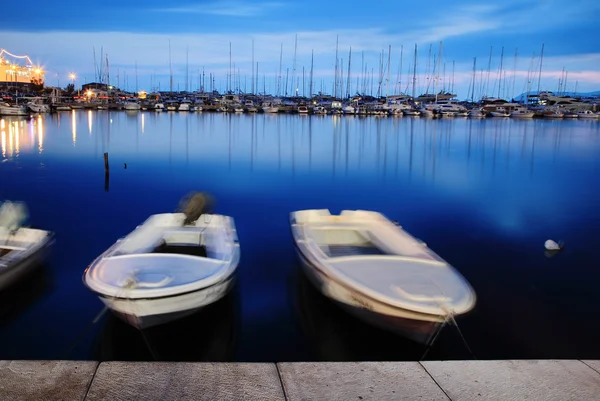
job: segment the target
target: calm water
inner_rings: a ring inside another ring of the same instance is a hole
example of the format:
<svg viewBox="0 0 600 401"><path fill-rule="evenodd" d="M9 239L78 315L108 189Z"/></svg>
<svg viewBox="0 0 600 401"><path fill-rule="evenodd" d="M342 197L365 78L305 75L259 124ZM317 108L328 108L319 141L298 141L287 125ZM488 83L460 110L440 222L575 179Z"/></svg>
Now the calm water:
<svg viewBox="0 0 600 401"><path fill-rule="evenodd" d="M57 240L47 264L30 278L0 296L0 359L203 360L274 361L317 360L419 360L426 349L358 322L324 298L300 274L288 225L289 211L307 208L378 210L424 241L468 278L478 295L477 309L457 321L468 347L454 327L447 327L425 357L429 359L558 358L600 358L600 323L596 316L600 269L600 188L600 122L594 121L435 120L403 118L364 118L292 115L164 114L77 111L24 120L5 119L2 123L2 150L0 170L0 199L23 200L29 207L31 225L57 232ZM210 191L217 199L217 212L235 217L242 249L237 286L230 296L190 319L140 333L106 313L94 324L103 304L82 285L82 272L95 257L153 213L173 211L181 197L191 190ZM550 259L544 254L543 243L549 238L565 240L566 250ZM103 152L109 152L111 166L110 183L104 183Z"/></svg>

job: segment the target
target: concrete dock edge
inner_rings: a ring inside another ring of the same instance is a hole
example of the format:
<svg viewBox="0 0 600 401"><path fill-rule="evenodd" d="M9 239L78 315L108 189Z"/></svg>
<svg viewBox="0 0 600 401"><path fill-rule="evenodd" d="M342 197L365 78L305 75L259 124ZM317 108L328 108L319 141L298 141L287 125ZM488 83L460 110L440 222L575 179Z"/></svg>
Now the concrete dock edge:
<svg viewBox="0 0 600 401"><path fill-rule="evenodd" d="M293 400L463 400L576 400L600 400L600 360L501 360L495 361L360 362L225 363L159 362L34 361L0 361L0 400L156 400L262 400L266 401Z"/></svg>

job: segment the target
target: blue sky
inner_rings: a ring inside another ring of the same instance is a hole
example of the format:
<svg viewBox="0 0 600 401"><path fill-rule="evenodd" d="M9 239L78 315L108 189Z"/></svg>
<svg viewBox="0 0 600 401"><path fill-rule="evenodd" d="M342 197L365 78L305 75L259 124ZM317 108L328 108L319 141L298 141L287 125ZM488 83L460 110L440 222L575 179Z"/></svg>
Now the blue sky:
<svg viewBox="0 0 600 401"><path fill-rule="evenodd" d="M252 71L252 43L254 39L254 61L258 63L260 91L276 92L280 50L283 45L283 82L289 68L288 94L292 90L291 77L295 76L299 92L307 92L312 51L314 51L314 89L332 93L337 36L339 43L339 57L343 62L343 78L347 78L349 48L352 47L351 92L363 86L363 52L368 76L373 71L373 91L377 93L381 52L387 66L388 46L392 47L389 85L385 71L381 92L412 91L411 78L415 43L418 47L416 92L423 93L427 87L428 47L432 47L431 65L439 50L439 41L443 43L438 88L452 89L452 69L454 63L454 91L462 98L470 97L469 86L472 78L473 58L477 58L475 97L485 91L489 96L521 94L527 87L526 80L530 69L536 73L532 88L536 90L541 46L545 45L541 88L557 91L563 67L567 72L567 90L591 91L600 89L600 44L597 31L600 18L600 1L580 0L567 5L562 1L505 0L501 2L464 1L391 2L366 3L362 1L328 2L308 0L303 2L214 0L169 2L152 0L87 2L78 0L57 3L34 1L25 13L18 1L5 4L0 19L0 46L16 54L27 54L47 70L46 80L49 84L65 86L69 72L76 72L78 85L94 79L94 46L99 61L101 47L110 60L111 83L132 90L136 88L135 66L137 62L137 88L148 90L159 85L162 90L169 90L169 40L174 77L174 89L186 87L186 51L189 55L189 89L198 89L199 72L204 68L207 90L209 85L209 74L214 74L217 89L226 90L229 67L229 42L240 89L250 91ZM502 87L497 81L502 46L504 50ZM492 50L491 74L488 85L487 74L490 46ZM296 73L294 73L294 47L297 34ZM402 46L402 74L398 74ZM430 79L430 93L435 85Z"/></svg>

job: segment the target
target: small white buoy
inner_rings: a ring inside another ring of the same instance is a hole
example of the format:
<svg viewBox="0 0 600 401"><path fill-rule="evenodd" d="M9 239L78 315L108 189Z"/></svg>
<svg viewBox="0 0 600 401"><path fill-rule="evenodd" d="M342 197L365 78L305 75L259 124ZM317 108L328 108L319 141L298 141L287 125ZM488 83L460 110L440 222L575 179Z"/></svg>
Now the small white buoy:
<svg viewBox="0 0 600 401"><path fill-rule="evenodd" d="M549 239L550 240L546 240L544 245L546 250L553 251L557 251L562 249L563 247L563 242L561 241L558 243L554 241Z"/></svg>

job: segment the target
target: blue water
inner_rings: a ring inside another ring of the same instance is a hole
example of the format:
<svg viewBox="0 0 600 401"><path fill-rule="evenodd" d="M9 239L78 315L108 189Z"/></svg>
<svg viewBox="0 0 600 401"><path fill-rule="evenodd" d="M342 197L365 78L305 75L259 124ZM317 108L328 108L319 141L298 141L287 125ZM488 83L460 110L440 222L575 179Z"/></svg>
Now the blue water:
<svg viewBox="0 0 600 401"><path fill-rule="evenodd" d="M31 119L3 119L0 198L27 202L31 225L54 231L57 239L47 263L35 274L0 295L0 359L201 360L268 361L327 360L380 360L545 358L600 358L599 323L595 313L600 274L600 257L597 251L600 235L600 122L592 121L427 119L329 116L136 113L79 110ZM336 213L344 209L377 209L425 242L465 276L477 292L478 302L473 312L458 319L458 329L448 326L429 350L357 321L319 294L299 271L288 224L288 212L308 208L326 208ZM104 305L82 285L82 272L95 257L153 213L174 211L180 198L192 190L210 191L217 199L216 212L235 217L242 253L237 286L229 297L185 321L140 333L107 313L93 323ZM544 254L543 243L548 238L565 241L565 251L551 257ZM109 152L111 178L105 183L103 152Z"/></svg>

